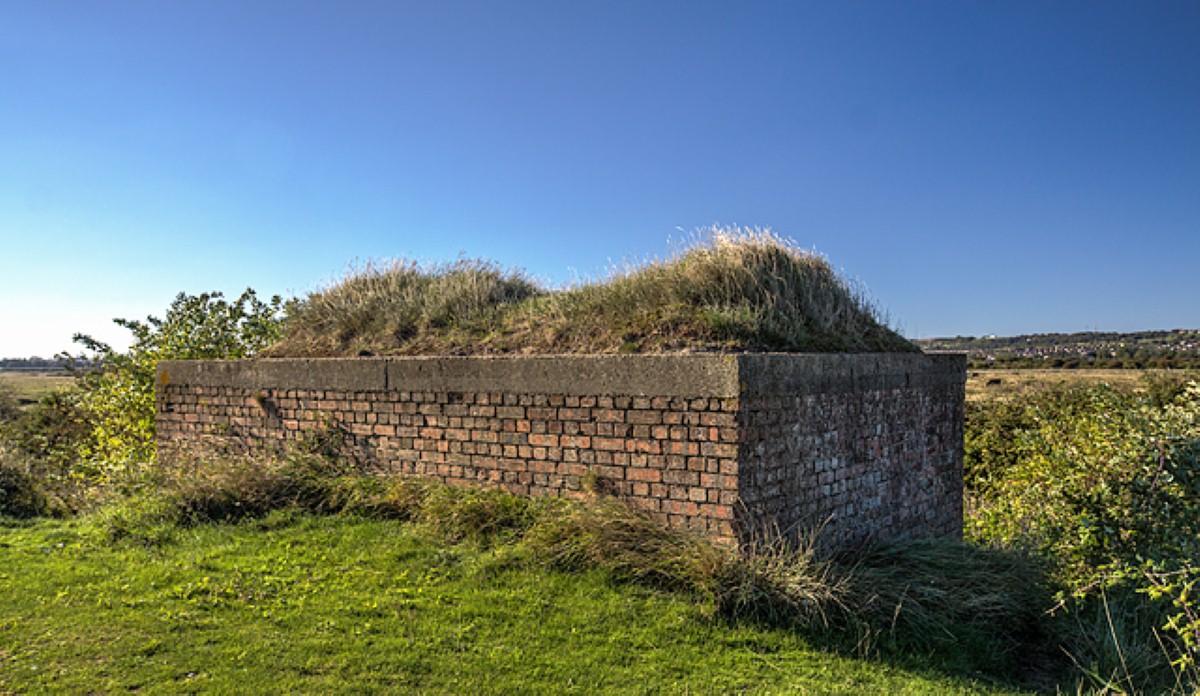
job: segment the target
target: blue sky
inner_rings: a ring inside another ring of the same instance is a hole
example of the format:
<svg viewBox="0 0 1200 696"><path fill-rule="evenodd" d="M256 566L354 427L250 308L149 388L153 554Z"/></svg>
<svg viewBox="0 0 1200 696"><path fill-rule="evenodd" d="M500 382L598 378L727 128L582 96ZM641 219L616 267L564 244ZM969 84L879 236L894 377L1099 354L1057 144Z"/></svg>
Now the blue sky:
<svg viewBox="0 0 1200 696"><path fill-rule="evenodd" d="M77 330L120 344L127 334L110 319L162 313L178 291L302 295L340 276L356 261L393 256L445 261L463 254L521 267L550 284L603 274L609 264L666 254L693 230L715 224L767 227L827 256L846 276L862 283L898 329L910 336L1200 327L1200 4L1193 2L859 2L462 2L144 1L0 1L0 356L49 355L70 347Z"/></svg>

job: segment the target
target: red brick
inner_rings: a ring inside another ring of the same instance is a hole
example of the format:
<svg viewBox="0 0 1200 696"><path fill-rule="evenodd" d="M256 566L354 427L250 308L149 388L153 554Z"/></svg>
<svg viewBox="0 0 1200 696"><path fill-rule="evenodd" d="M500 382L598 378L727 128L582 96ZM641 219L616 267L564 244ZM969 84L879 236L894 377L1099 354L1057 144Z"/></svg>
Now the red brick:
<svg viewBox="0 0 1200 696"><path fill-rule="evenodd" d="M619 451L625 449L626 441L623 439L597 437L591 441L595 449L609 451Z"/></svg>
<svg viewBox="0 0 1200 696"><path fill-rule="evenodd" d="M626 420L626 411L608 408L597 410L594 414L596 420L605 423L624 423Z"/></svg>
<svg viewBox="0 0 1200 696"><path fill-rule="evenodd" d="M674 455L694 456L699 453L700 449L698 444L694 442L689 442L673 441L668 443L667 448L667 452Z"/></svg>
<svg viewBox="0 0 1200 696"><path fill-rule="evenodd" d="M626 413L626 422L633 424L653 425L662 423L662 413L658 411L644 411L634 410Z"/></svg>
<svg viewBox="0 0 1200 696"><path fill-rule="evenodd" d="M627 445L628 451L643 454L661 454L662 450L661 443L654 440L647 440L636 438L627 440Z"/></svg>
<svg viewBox="0 0 1200 696"><path fill-rule="evenodd" d="M585 421L591 419L591 409L585 408L563 408L559 410L559 419L566 421Z"/></svg>
<svg viewBox="0 0 1200 696"><path fill-rule="evenodd" d="M663 474L661 480L668 484L679 484L689 486L694 486L699 484L699 473L683 470L666 470Z"/></svg>
<svg viewBox="0 0 1200 696"><path fill-rule="evenodd" d="M529 444L537 446L551 447L555 447L559 446L560 440L559 436L555 435L539 434L531 434L528 438Z"/></svg>
<svg viewBox="0 0 1200 696"><path fill-rule="evenodd" d="M661 471L656 469L647 469L630 467L626 473L626 478L630 480L653 483L663 481L663 475Z"/></svg>
<svg viewBox="0 0 1200 696"><path fill-rule="evenodd" d="M567 448L590 448L592 445L592 438L585 436L563 436L558 439L559 444Z"/></svg>

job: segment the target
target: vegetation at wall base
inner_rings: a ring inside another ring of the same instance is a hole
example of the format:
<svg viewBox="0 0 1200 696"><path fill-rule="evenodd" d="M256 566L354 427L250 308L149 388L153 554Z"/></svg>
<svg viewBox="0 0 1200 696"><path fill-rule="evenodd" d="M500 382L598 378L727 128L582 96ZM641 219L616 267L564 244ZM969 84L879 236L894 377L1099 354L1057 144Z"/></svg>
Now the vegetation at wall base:
<svg viewBox="0 0 1200 696"><path fill-rule="evenodd" d="M220 685L259 668L301 690L319 689L337 674L346 688L366 688L379 678L439 692L470 684L492 694L518 683L539 691L560 688L566 679L620 690L689 688L699 691L806 689L837 692L866 688L915 693L991 692L983 683L1002 683L1011 655L1004 641L978 642L992 635L964 609L990 606L991 597L957 597L932 558L944 552L967 559L977 554L955 542L889 545L857 559L819 559L810 550L773 543L743 556L700 537L664 528L643 513L607 497L586 503L527 499L492 490L463 491L428 482L363 476L326 457L296 453L274 459L213 459L164 474L135 493L114 499L73 521L8 523L0 550L11 600L0 604L0 651L14 676L6 688L68 690L86 673L110 686L173 684ZM1029 577L997 574L993 563L958 564L964 588L1026 586ZM498 654L529 658L528 645L547 645L536 669L511 663L491 687L476 670L497 669ZM895 558L912 559L898 585L885 590L870 576ZM100 645L86 635L107 629L137 637ZM387 678L342 663L391 664ZM582 630L590 654L562 650ZM247 654L273 650L271 666ZM280 645L285 636L302 636L295 649ZM213 658L199 664L183 645ZM578 661L599 671L589 677L580 673ZM993 623L997 612L984 609L979 620ZM613 605L625 608L595 624ZM602 626L607 649L595 644ZM660 659L674 666L662 675ZM339 667L325 661L335 652Z"/></svg>
<svg viewBox="0 0 1200 696"><path fill-rule="evenodd" d="M281 340L265 352L265 356L426 355L537 353L542 354L729 351L834 352L917 351L913 345L885 326L865 296L836 274L828 262L764 230L714 229L703 239L672 258L613 272L606 280L555 291L545 289L519 271L507 271L487 261L465 260L427 267L410 261L370 264L290 307Z"/></svg>

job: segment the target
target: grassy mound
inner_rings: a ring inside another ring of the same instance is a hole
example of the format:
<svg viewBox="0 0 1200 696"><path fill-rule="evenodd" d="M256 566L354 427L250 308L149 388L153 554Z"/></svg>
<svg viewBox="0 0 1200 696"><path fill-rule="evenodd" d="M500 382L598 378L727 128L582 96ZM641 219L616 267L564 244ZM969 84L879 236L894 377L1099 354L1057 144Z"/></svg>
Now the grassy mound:
<svg viewBox="0 0 1200 696"><path fill-rule="evenodd" d="M705 239L675 257L615 273L606 280L554 292L541 287L521 272L507 271L485 261L464 260L427 267L407 261L367 265L334 285L310 295L290 309L283 339L264 354L270 357L335 356L366 354L400 355L539 354L582 354L721 351L838 352L914 351L918 348L885 326L867 299L840 277L824 259L803 251L767 231L713 230Z"/></svg>

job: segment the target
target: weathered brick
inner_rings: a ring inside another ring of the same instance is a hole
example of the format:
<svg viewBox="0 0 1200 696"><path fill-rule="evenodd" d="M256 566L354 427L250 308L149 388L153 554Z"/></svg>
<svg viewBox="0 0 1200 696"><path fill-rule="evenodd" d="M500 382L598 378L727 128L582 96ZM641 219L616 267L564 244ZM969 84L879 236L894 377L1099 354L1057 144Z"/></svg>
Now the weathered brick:
<svg viewBox="0 0 1200 696"><path fill-rule="evenodd" d="M659 482L663 480L663 471L655 469L635 468L630 467L626 472L626 479L645 482Z"/></svg>
<svg viewBox="0 0 1200 696"><path fill-rule="evenodd" d="M961 520L962 381L920 375L882 378L871 388L870 367L855 368L850 381L838 383L837 369L818 378L838 387L807 393L771 393L769 384L730 398L487 392L432 390L303 389L175 384L160 386L158 411L160 450L166 457L187 442L250 445L256 439L269 448L332 422L349 433L348 456L370 459L381 471L438 477L447 482L501 485L516 492L578 495L578 482L587 467L606 467L615 493L670 506L652 510L672 523L731 536L736 510L751 508L789 528L830 521L825 534L835 540L882 538L897 534L957 533ZM890 364L893 358L865 356L863 365Z"/></svg>

